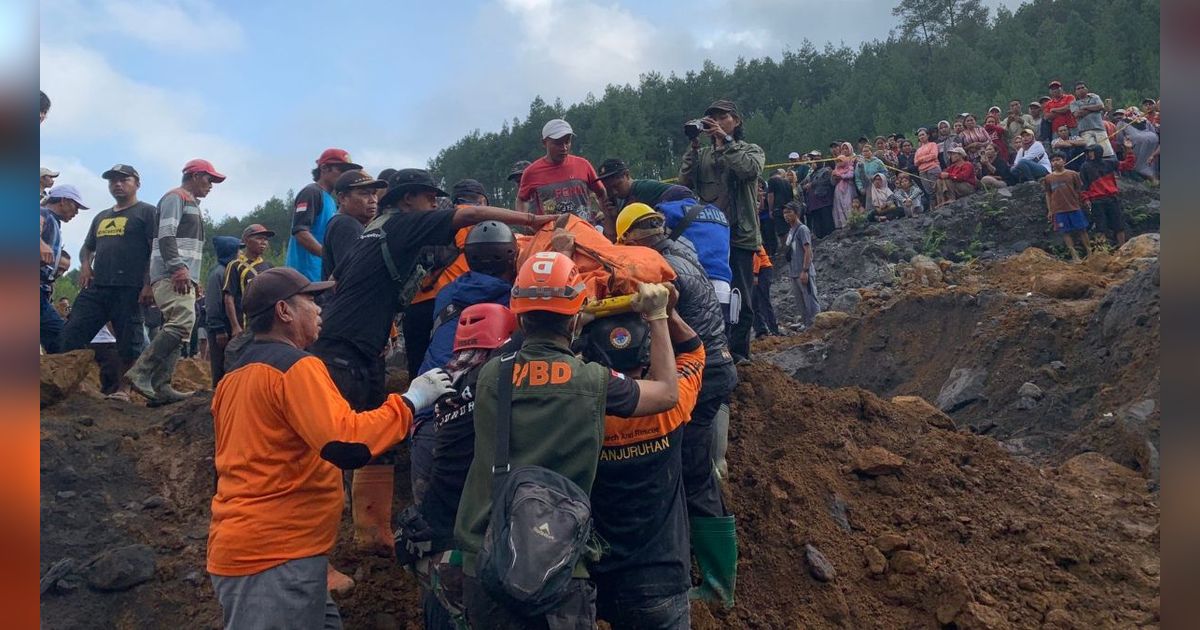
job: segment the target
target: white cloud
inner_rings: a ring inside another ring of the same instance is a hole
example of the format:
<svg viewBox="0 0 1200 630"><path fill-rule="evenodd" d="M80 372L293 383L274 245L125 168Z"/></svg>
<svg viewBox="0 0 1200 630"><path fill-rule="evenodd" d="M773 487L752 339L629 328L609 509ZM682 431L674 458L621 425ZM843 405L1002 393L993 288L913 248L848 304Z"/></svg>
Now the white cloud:
<svg viewBox="0 0 1200 630"><path fill-rule="evenodd" d="M53 114L39 129L57 155L42 155L42 164L62 172L57 183L70 183L80 188L88 202L104 207L111 203L106 186L98 174L117 162L132 164L142 173L141 199L154 204L163 193L178 184L182 165L191 158L204 157L229 177L215 188L203 205L214 218L245 214L274 194L281 194L302 183L310 159L272 156L206 130L219 128L199 96L168 90L132 80L114 69L101 54L81 46L43 46L41 53L42 88L55 96ZM67 232L67 246L77 251L86 229L72 225ZM78 156L103 154L97 163L85 162ZM85 147L89 150L73 153L72 147Z"/></svg>
<svg viewBox="0 0 1200 630"><path fill-rule="evenodd" d="M244 47L245 37L242 26L208 0L106 0L99 2L87 2L80 0L42 0L43 42L48 34L54 43L98 36L118 36L134 40L166 53L229 52Z"/></svg>

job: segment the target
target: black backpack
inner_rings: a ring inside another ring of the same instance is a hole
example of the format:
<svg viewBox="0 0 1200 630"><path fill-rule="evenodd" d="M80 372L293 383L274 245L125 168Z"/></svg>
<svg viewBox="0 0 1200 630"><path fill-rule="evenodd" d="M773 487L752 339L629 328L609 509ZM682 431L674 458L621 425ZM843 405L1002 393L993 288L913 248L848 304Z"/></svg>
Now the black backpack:
<svg viewBox="0 0 1200 630"><path fill-rule="evenodd" d="M522 466L511 470L509 460L513 375L516 352L501 357L500 364L497 434L492 491L492 510L477 563L478 576L484 588L494 600L523 616L535 616L553 609L565 595L576 565L587 548L593 529L589 496L575 483L561 474L539 466Z"/></svg>
<svg viewBox="0 0 1200 630"><path fill-rule="evenodd" d="M381 250L381 254L390 278L395 282L399 290L399 298L402 309L409 304L420 288L422 283L432 267L431 263L426 256L418 256L418 261L411 269L401 270L391 254L388 244L388 234L385 229L385 224L393 215L388 211L374 218L364 229L364 234L378 232Z"/></svg>

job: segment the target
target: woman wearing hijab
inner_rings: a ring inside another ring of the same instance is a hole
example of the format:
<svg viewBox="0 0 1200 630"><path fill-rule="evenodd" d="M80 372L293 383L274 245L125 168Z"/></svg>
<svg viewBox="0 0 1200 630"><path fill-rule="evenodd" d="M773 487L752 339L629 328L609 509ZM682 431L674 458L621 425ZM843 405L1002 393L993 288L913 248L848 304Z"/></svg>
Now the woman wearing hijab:
<svg viewBox="0 0 1200 630"><path fill-rule="evenodd" d="M834 194L833 215L835 229L841 229L845 227L851 212L852 201L856 196L856 190L854 181L857 161L854 155L852 145L848 142L843 142L840 148L840 154L836 156L835 166L833 170L833 178L836 183Z"/></svg>
<svg viewBox="0 0 1200 630"><path fill-rule="evenodd" d="M875 153L872 146L868 145L863 148L861 159L855 168L855 186L865 203L869 207L868 190L872 180L877 173L883 173L886 177L887 169L885 164Z"/></svg>
<svg viewBox="0 0 1200 630"><path fill-rule="evenodd" d="M871 180L871 185L868 190L867 197L867 221L872 222L880 222L885 221L903 216L904 212L893 203L893 192L888 185L885 173L876 173Z"/></svg>
<svg viewBox="0 0 1200 630"><path fill-rule="evenodd" d="M1009 159L1009 149L1007 139L1007 129L1000 124L1000 119L999 114L993 113L989 113L985 119L984 129L987 133L991 142L995 146L998 156L1007 163Z"/></svg>
<svg viewBox="0 0 1200 630"><path fill-rule="evenodd" d="M957 133L953 131L949 122L944 119L937 124L937 137L934 141L938 144L939 160L939 165L942 169L949 165L950 159L947 154L952 149L961 146ZM961 125L959 122L955 125Z"/></svg>

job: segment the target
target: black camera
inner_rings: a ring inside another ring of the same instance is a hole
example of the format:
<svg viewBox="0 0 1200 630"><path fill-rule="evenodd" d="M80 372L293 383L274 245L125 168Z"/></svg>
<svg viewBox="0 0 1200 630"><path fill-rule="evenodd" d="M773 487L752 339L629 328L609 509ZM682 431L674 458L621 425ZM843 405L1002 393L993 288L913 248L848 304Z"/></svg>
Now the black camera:
<svg viewBox="0 0 1200 630"><path fill-rule="evenodd" d="M695 140L705 130L706 124L700 119L694 119L684 123L683 130L686 136L690 139Z"/></svg>

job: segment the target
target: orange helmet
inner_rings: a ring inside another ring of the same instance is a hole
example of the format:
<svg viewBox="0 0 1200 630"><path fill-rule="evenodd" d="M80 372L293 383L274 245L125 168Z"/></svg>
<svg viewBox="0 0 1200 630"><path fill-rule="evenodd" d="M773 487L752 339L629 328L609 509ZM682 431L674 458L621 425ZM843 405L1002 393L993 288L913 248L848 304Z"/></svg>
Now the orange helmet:
<svg viewBox="0 0 1200 630"><path fill-rule="evenodd" d="M587 295L587 286L580 278L572 259L558 252L537 252L530 256L521 267L517 275L511 295L510 309L517 314L533 311L546 311L566 315L574 315L579 312Z"/></svg>

